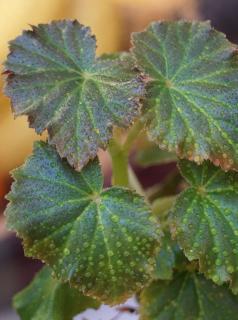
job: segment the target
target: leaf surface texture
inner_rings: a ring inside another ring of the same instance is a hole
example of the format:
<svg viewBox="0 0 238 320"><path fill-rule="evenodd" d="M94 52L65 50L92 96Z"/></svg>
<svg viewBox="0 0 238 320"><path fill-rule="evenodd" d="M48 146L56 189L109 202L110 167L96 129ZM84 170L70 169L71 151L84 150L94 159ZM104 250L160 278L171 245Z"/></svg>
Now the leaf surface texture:
<svg viewBox="0 0 238 320"><path fill-rule="evenodd" d="M238 68L237 47L229 42L222 33L216 31L211 27L209 22L190 22L180 21L178 22L154 22L143 32L133 34L133 41L134 46L133 51L138 66L148 77L147 95L144 108L147 117L150 137L159 144L161 148L176 152L179 157L189 159L200 163L205 159L209 159L226 170L238 168Z"/></svg>
<svg viewBox="0 0 238 320"><path fill-rule="evenodd" d="M95 157L99 148L106 148L111 135L112 126L128 127L139 114L139 100L143 92L144 85L141 77L135 69L128 54L123 54L117 57L97 58L95 55L96 41L89 28L82 25L75 21L55 21L49 24L41 24L29 31L24 31L22 35L10 42L10 52L5 67L8 75L5 93L11 98L14 116L27 115L31 127L35 128L37 133L41 133L47 128L49 135L49 143L55 145L61 157L66 157L71 165L80 170L90 159Z"/></svg>
<svg viewBox="0 0 238 320"><path fill-rule="evenodd" d="M178 273L172 281L155 281L147 288L142 292L141 303L141 320L225 320L233 320L237 319L238 307L238 298L232 294L228 288L224 286L220 287L215 285L212 281L205 279L204 276L193 273L186 272L184 273Z"/></svg>
<svg viewBox="0 0 238 320"><path fill-rule="evenodd" d="M181 246L189 260L199 259L200 271L205 273L211 279L218 284L229 281L234 292L238 294L238 210L238 175L235 171L226 173L220 169L214 166L207 160L202 166L183 159L180 164L180 169L182 174L190 185L178 198L171 212L171 230Z"/></svg>
<svg viewBox="0 0 238 320"><path fill-rule="evenodd" d="M91 162L80 172L74 171L66 161L62 161L54 149L45 143L41 142L35 144L34 153L22 167L13 172L14 182L11 192L8 196L10 203L6 211L7 221L9 228L15 230L23 240L26 255L41 259L51 266L55 272L57 277L82 290L85 294L97 297L102 301L113 304L124 300L145 285L149 280L155 264L154 252L159 242L160 229L155 219L151 215L150 209L141 197L125 188L115 187L103 190L103 179L97 159Z"/></svg>

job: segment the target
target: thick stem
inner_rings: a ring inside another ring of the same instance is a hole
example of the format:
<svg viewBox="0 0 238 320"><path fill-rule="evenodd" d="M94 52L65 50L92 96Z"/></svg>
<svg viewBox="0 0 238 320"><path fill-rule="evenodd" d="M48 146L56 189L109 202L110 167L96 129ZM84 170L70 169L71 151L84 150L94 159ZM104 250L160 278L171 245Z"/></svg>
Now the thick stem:
<svg viewBox="0 0 238 320"><path fill-rule="evenodd" d="M128 156L127 152L125 152L122 146L114 139L112 139L109 144L109 150L108 148L111 157L112 163L112 181L114 185L125 186L123 187L128 187L129 183L128 170Z"/></svg>
<svg viewBox="0 0 238 320"><path fill-rule="evenodd" d="M138 136L142 130L144 126L144 124L139 120L137 120L137 121L133 126L129 132L125 142L123 146L123 148L125 151L125 152L129 153L130 149L131 149L132 145L134 142L138 137Z"/></svg>
<svg viewBox="0 0 238 320"><path fill-rule="evenodd" d="M139 134L143 127L143 124L139 121L137 121L133 126L129 132L125 142L124 144L119 144L119 139L114 136L114 138L110 141L108 149L111 157L112 163L112 183L115 185L129 187L129 167L128 169L129 159L128 161L130 151L133 143L137 138Z"/></svg>

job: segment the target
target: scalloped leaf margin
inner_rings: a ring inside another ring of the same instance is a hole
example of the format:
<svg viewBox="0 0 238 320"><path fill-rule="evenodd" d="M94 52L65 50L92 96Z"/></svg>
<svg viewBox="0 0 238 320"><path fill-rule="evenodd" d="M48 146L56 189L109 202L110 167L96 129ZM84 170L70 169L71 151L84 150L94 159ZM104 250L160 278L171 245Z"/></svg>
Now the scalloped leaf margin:
<svg viewBox="0 0 238 320"><path fill-rule="evenodd" d="M99 148L105 149L112 134L112 126L129 127L140 114L140 105L139 101L144 92L144 83L142 77L134 67L130 54L121 54L117 57L111 56L95 58L96 41L89 28L82 25L76 21L65 20L33 26L31 31L24 31L22 35L10 42L10 53L5 64L7 79L5 92L11 99L14 116L27 115L29 120L30 126L40 133L47 129L49 136L49 143L55 146L61 157L66 157L70 164L79 170L91 159L95 157Z"/></svg>
<svg viewBox="0 0 238 320"><path fill-rule="evenodd" d="M209 158L215 165L219 165L225 170L234 169L238 171L238 68L237 47L229 42L223 34L213 29L209 22L197 22L175 21L173 22L153 22L145 31L133 34L132 39L134 45L132 51L138 67L145 73L148 79L147 92L144 106L150 138L158 143L162 149L175 152L181 158L186 158L200 163Z"/></svg>
<svg viewBox="0 0 238 320"><path fill-rule="evenodd" d="M196 273L185 272L183 273L177 273L175 277L172 281L155 281L147 288L142 292L141 299L141 320L162 320L166 319L171 320L198 320L234 320L237 318L238 308L238 298L232 294L226 286L218 287L212 281L208 280L203 276Z"/></svg>
<svg viewBox="0 0 238 320"><path fill-rule="evenodd" d="M237 212L238 204L238 173L234 172L230 172L226 173L219 168L215 167L208 160L201 165L196 164L186 160L182 160L179 166L182 174L191 186L179 195L170 214L171 224L171 231L184 251L186 256L190 260L198 259L201 272L218 284L230 281L230 285L234 293L238 294L238 216Z"/></svg>
<svg viewBox="0 0 238 320"><path fill-rule="evenodd" d="M155 251L159 248L160 236L160 228L143 198L135 193L125 188L115 187L103 190L103 179L100 166L96 159L78 172L68 165L67 161L62 161L54 149L45 143L41 142L35 144L34 153L23 166L13 172L14 182L8 198L10 202L6 210L7 223L9 228L16 231L23 240L25 255L38 258L50 265L59 279L66 281L85 293L109 304L115 304L123 301L144 286L151 278L155 265Z"/></svg>

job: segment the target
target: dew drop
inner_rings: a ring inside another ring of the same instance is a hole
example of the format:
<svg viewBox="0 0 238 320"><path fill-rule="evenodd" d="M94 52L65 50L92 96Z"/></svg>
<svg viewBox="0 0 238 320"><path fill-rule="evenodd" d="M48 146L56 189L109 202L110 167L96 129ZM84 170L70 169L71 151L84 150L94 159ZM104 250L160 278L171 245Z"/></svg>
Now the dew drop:
<svg viewBox="0 0 238 320"><path fill-rule="evenodd" d="M214 282L218 282L219 281L219 277L216 275L215 274L212 278L212 279Z"/></svg>
<svg viewBox="0 0 238 320"><path fill-rule="evenodd" d="M64 256L65 254L66 256L70 254L70 250L67 248L65 248L63 252L64 252Z"/></svg>
<svg viewBox="0 0 238 320"><path fill-rule="evenodd" d="M123 264L124 263L120 260L117 260L117 265L122 266Z"/></svg>
<svg viewBox="0 0 238 320"><path fill-rule="evenodd" d="M219 251L220 250L216 247L213 247L212 250L214 253L218 253Z"/></svg>
<svg viewBox="0 0 238 320"><path fill-rule="evenodd" d="M99 225L98 227L98 231L103 231L104 229L103 225Z"/></svg>
<svg viewBox="0 0 238 320"><path fill-rule="evenodd" d="M90 243L89 242L85 242L83 245L84 248L88 248L90 245Z"/></svg>
<svg viewBox="0 0 238 320"><path fill-rule="evenodd" d="M112 222L117 223L121 220L120 219L119 216L115 215L112 215L111 218Z"/></svg>
<svg viewBox="0 0 238 320"><path fill-rule="evenodd" d="M125 257L127 257L131 254L127 251L125 251L124 254Z"/></svg>
<svg viewBox="0 0 238 320"><path fill-rule="evenodd" d="M224 251L223 254L226 258L229 254L227 251Z"/></svg>
<svg viewBox="0 0 238 320"><path fill-rule="evenodd" d="M234 267L232 265L228 265L227 268L227 272L229 273L233 273L234 271Z"/></svg>
<svg viewBox="0 0 238 320"><path fill-rule="evenodd" d="M212 228L211 231L212 235L216 235L217 234L217 230L214 228Z"/></svg>
<svg viewBox="0 0 238 320"><path fill-rule="evenodd" d="M109 250L108 253L109 258L110 257L114 255L113 251Z"/></svg>
<svg viewBox="0 0 238 320"><path fill-rule="evenodd" d="M221 263L221 259L217 259L216 262L216 266L220 266L222 262Z"/></svg>
<svg viewBox="0 0 238 320"><path fill-rule="evenodd" d="M118 241L116 243L116 247L119 248L122 246L122 243Z"/></svg>
<svg viewBox="0 0 238 320"><path fill-rule="evenodd" d="M128 242L132 242L133 241L132 237L128 236L130 237L127 238Z"/></svg>

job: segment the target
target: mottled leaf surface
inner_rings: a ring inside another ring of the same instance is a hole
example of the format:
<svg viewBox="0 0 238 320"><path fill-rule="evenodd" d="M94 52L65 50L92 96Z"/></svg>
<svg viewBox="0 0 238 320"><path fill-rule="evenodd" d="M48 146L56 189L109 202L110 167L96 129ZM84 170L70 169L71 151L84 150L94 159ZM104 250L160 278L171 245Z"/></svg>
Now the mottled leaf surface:
<svg viewBox="0 0 238 320"><path fill-rule="evenodd" d="M104 58L95 58L96 42L89 29L81 25L76 21L56 21L49 24L40 24L31 31L24 31L22 35L10 42L10 54L5 65L8 76L7 80L6 93L11 99L14 116L27 115L31 126L39 133L47 129L49 134L49 143L55 145L61 157L67 157L70 164L79 169L87 163L89 159L95 157L99 147L105 148L111 136L112 126L128 127L139 114L139 99L143 91L144 86L140 77L131 62L131 58L126 54Z"/></svg>
<svg viewBox="0 0 238 320"><path fill-rule="evenodd" d="M15 309L16 309L22 320L72 320L73 316L78 314L89 308L99 308L100 303L89 297L83 296L77 289L69 287L69 284L64 283L64 284L51 277L51 269L48 267L44 267L35 277L31 284L15 296L13 303Z"/></svg>
<svg viewBox="0 0 238 320"><path fill-rule="evenodd" d="M205 159L209 159L226 170L232 168L238 170L238 67L237 48L228 41L223 34L212 29L209 22L180 22L154 22L143 32L133 34L133 40L134 46L133 51L137 64L148 76L148 89L144 110L147 113L150 137L159 143L160 147L177 153L178 157L187 158L200 163Z"/></svg>
<svg viewBox="0 0 238 320"><path fill-rule="evenodd" d="M189 260L199 259L200 271L206 273L204 274L218 284L229 281L234 292L238 294L238 173L232 172L227 173L212 165L209 161L200 166L184 159L180 164L181 173L191 185L179 196L171 213L171 229Z"/></svg>
<svg viewBox="0 0 238 320"><path fill-rule="evenodd" d="M224 286L220 287L215 285L212 281L205 279L204 276L189 272L185 273L178 273L176 277L171 281L155 281L147 288L142 292L141 305L141 320L223 320L233 320L237 319L238 309L238 298L232 294L228 288Z"/></svg>
<svg viewBox="0 0 238 320"><path fill-rule="evenodd" d="M13 172L14 182L11 193L7 196L10 202L6 212L8 227L16 231L23 240L26 255L41 259L51 266L55 272L57 277L82 290L85 294L97 297L102 301L113 304L123 301L149 281L155 263L154 252L159 240L159 231L158 226L143 198L125 188L113 187L102 191L103 179L97 159L90 163L80 172L74 171L66 161L62 161L55 150L47 144L40 142L35 145L33 154L22 167Z"/></svg>

